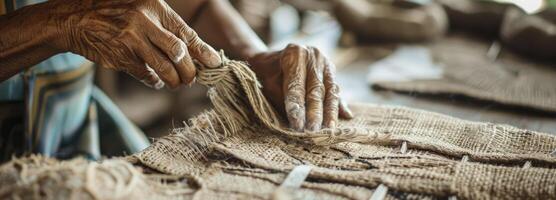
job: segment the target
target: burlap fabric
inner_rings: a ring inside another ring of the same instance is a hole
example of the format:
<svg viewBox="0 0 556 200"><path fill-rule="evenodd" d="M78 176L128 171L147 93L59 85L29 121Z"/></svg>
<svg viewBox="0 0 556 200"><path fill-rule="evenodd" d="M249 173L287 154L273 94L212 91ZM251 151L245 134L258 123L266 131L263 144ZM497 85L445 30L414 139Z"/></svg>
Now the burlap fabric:
<svg viewBox="0 0 556 200"><path fill-rule="evenodd" d="M37 156L33 156L10 161L0 167L0 199L170 199L191 197L195 191L188 186L184 178L172 176L153 174L146 174L141 170L133 166L125 160L113 159L104 161L100 163L92 163L84 159L76 159L68 161L59 161L54 159Z"/></svg>
<svg viewBox="0 0 556 200"><path fill-rule="evenodd" d="M31 158L15 160L0 167L1 197L16 199L20 197L60 199L65 198L96 198L100 199L139 198L225 199L369 199L374 189L381 184L389 188L386 199L443 198L454 195L462 199L556 198L556 159L549 154L556 148L556 137L541 133L523 130L504 125L463 121L443 115L400 107L365 105L351 105L356 114L353 120L340 122L338 128L325 130L315 133L295 133L285 128L278 120L259 90L253 74L242 63L230 62L221 69L200 70L200 82L213 88L208 91L215 108L192 119L182 128L175 129L171 135L159 139L144 151L121 160L109 160L98 163L89 163L79 160L59 162L41 158ZM290 171L301 165L312 166L307 178L298 189L279 186ZM469 158L468 162L461 162L461 158Z"/></svg>
<svg viewBox="0 0 556 200"><path fill-rule="evenodd" d="M424 79L400 82L384 81L372 83L375 88L407 92L414 92L428 94L456 94L481 100L485 100L507 105L520 107L549 112L556 112L556 68L548 64L535 63L530 60L524 59L519 56L505 50L495 62L486 55L491 43L462 35L452 35L428 46L435 60L443 69L442 79Z"/></svg>
<svg viewBox="0 0 556 200"><path fill-rule="evenodd" d="M514 128L509 126L465 121L430 112L399 107L367 105L352 105L356 119L341 122L340 127L359 127L390 135L389 140L371 144L362 144L346 142L325 147L310 145L283 137L278 133L258 126L246 127L236 134L227 136L220 132L212 111L191 120L190 126L174 130L174 133L157 141L146 150L127 159L136 165L154 169L157 174L174 175L190 181L186 183L160 184L165 182L161 175L145 174L122 160L110 160L99 163L87 163L81 160L58 163L51 160L34 158L14 161L0 169L1 193L3 198L9 195L23 195L45 197L53 194L57 198L80 197L105 199L111 195L124 198L133 197L161 197L208 199L270 199L280 195L280 185L291 170L299 165L310 165L314 167L300 189L287 192L288 197L295 199L368 199L379 184L385 184L390 190L386 199L415 198L440 198L454 195L461 199L482 199L551 198L556 197L556 159L549 155L556 147L556 138L546 134ZM401 149L403 141L409 149L404 153ZM530 168L521 167L528 161L532 164ZM459 161L464 156L470 157L468 162ZM57 192L40 193L44 190ZM208 130L215 135L206 135Z"/></svg>

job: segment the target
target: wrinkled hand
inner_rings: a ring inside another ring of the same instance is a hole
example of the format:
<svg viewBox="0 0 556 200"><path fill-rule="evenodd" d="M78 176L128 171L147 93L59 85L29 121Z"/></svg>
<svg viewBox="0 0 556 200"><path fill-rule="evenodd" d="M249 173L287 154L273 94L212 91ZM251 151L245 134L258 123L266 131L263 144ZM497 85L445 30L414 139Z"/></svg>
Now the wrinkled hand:
<svg viewBox="0 0 556 200"><path fill-rule="evenodd" d="M281 114L286 115L290 124L291 128L302 132L305 128L309 131L318 131L323 127L328 128L332 128L336 126L338 121L338 117L347 118L352 118L351 112L339 96L339 88L335 80L335 66L315 48L291 44L282 51L262 53L256 55L249 59L249 63L261 81L265 95L267 96L273 105Z"/></svg>
<svg viewBox="0 0 556 200"><path fill-rule="evenodd" d="M213 67L220 66L221 62L219 55L214 49L201 40L193 30L162 0L57 0L53 18L59 29L61 37L54 42L54 47L79 54L105 67L126 72L150 86L160 90L165 84L174 89L181 84L187 84L192 82L196 74L192 58L197 60L206 66Z"/></svg>

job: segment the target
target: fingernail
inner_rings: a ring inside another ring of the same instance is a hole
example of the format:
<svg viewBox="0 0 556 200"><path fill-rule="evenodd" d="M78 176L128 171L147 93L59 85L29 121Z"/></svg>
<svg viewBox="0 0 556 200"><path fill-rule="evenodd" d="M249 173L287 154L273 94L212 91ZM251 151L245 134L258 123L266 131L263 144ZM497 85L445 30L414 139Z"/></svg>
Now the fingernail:
<svg viewBox="0 0 556 200"><path fill-rule="evenodd" d="M314 132L319 131L321 128L320 124L315 124L317 123L309 125L309 131Z"/></svg>
<svg viewBox="0 0 556 200"><path fill-rule="evenodd" d="M291 128L295 130L295 131L302 132L303 132L304 126L303 127L303 122L301 120L297 120L299 121L296 121L291 124Z"/></svg>
<svg viewBox="0 0 556 200"><path fill-rule="evenodd" d="M222 64L222 59L220 53L208 45L206 43L204 47L201 47L202 51L202 57L201 61L206 65L206 67L212 68L216 68L221 66Z"/></svg>
<svg viewBox="0 0 556 200"><path fill-rule="evenodd" d="M173 58L172 59L172 60L174 63L175 64L179 63L184 57L186 52L187 51L183 48L180 48L180 49L177 55Z"/></svg>
<svg viewBox="0 0 556 200"><path fill-rule="evenodd" d="M328 128L336 128L336 122L333 120L328 123Z"/></svg>
<svg viewBox="0 0 556 200"><path fill-rule="evenodd" d="M165 84L164 83L163 81L159 79L157 83L154 85L154 89L159 90L163 88Z"/></svg>
<svg viewBox="0 0 556 200"><path fill-rule="evenodd" d="M348 118L350 118L350 119L354 117L353 112L352 114L351 110L346 110L346 114L348 114Z"/></svg>
<svg viewBox="0 0 556 200"><path fill-rule="evenodd" d="M210 54L209 57L209 63L207 64L213 68L220 67L222 64L221 58L217 52L213 50L211 51L206 53Z"/></svg>
<svg viewBox="0 0 556 200"><path fill-rule="evenodd" d="M305 109L303 108L298 104L296 103L290 103L286 102L286 109L288 113L288 120L290 123L290 127L295 130L300 132L303 131L304 127L304 121L305 117L304 112L300 112Z"/></svg>
<svg viewBox="0 0 556 200"><path fill-rule="evenodd" d="M195 82L196 81L196 77L193 77L193 80L189 83L187 85L190 89Z"/></svg>

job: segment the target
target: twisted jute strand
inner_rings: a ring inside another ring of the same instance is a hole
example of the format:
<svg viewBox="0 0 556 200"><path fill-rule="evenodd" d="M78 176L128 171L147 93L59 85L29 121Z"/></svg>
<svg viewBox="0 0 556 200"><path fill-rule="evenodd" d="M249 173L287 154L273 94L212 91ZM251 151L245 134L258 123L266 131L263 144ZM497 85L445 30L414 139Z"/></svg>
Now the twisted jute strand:
<svg viewBox="0 0 556 200"><path fill-rule="evenodd" d="M294 139L298 139L305 142L310 142L315 145L324 146L330 145L342 142L371 143L384 143L389 141L389 134L378 133L369 129L350 127L342 127L326 128L316 132L297 132L289 129L265 97L261 89L262 87L258 81L255 73L249 68L247 63L228 59L221 50L220 54L222 61L222 66L215 68L210 68L198 65L198 71L196 79L199 84L209 87L208 94L216 112L217 121L221 122L223 134L226 136L240 132L244 127L251 126L255 123L269 129L273 132Z"/></svg>

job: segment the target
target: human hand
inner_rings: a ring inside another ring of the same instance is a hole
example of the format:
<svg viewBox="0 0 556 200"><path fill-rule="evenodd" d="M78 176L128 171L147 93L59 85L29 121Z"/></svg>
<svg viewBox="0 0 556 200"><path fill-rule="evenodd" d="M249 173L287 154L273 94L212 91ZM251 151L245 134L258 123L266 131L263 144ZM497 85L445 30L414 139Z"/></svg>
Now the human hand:
<svg viewBox="0 0 556 200"><path fill-rule="evenodd" d="M192 82L196 74L193 58L208 67L216 67L221 65L221 59L217 52L198 37L195 31L188 26L163 0L57 0L52 2L54 12L52 18L58 29L60 37L53 41L53 46L62 50L77 53L105 67L126 72L147 85L160 90L165 84L172 88L177 87L181 84L188 84Z"/></svg>
<svg viewBox="0 0 556 200"><path fill-rule="evenodd" d="M335 80L335 66L317 49L313 47L305 47L293 44L290 44L284 49L280 51L260 53L250 58L248 62L261 81L264 93L278 111L283 115L287 116L290 126L297 131L302 131L306 129L310 131L319 131L323 126L326 128L333 128L337 125L338 117L347 118L352 118L352 113L343 101L339 98L339 88Z"/></svg>

